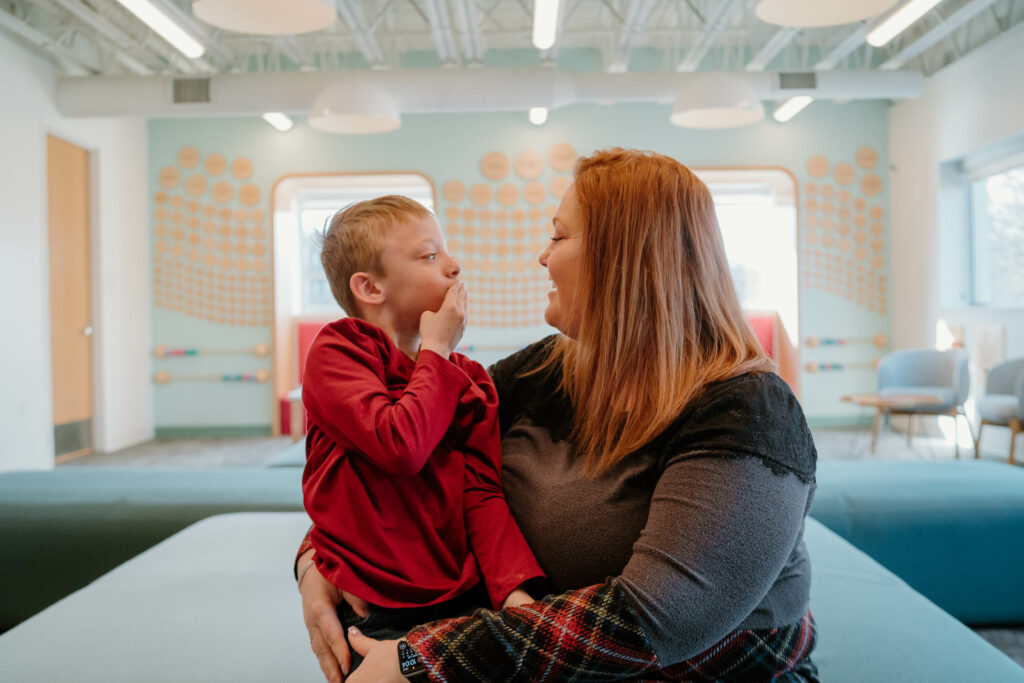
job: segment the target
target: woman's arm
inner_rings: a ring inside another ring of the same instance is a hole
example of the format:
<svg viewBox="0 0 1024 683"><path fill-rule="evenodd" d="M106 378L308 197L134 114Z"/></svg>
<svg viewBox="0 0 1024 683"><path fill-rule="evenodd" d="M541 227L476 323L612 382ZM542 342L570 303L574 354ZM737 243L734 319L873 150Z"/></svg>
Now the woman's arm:
<svg viewBox="0 0 1024 683"><path fill-rule="evenodd" d="M670 462L653 495L649 520L621 577L524 607L493 612L483 611L473 617L439 622L413 629L407 637L435 680L489 679L493 676L510 680L545 681L574 677L578 680L601 681L639 675L677 664L704 651L729 634L753 612L779 574L799 538L809 487L792 474L775 475L756 458L680 457ZM799 621L807 605L800 604L791 621Z"/></svg>

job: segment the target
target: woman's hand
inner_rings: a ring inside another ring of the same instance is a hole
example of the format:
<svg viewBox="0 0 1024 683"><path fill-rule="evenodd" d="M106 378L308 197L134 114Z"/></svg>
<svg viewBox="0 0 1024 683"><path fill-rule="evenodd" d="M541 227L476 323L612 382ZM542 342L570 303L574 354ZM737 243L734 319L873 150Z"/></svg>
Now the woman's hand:
<svg viewBox="0 0 1024 683"><path fill-rule="evenodd" d="M350 627L348 636L354 650L364 657L364 660L348 680L349 683L404 683L407 679L401 675L399 667L397 649L397 640L376 640L364 635L354 627Z"/></svg>
<svg viewBox="0 0 1024 683"><path fill-rule="evenodd" d="M530 604L536 601L525 591L519 587L510 593L505 599L501 605L502 609L512 607L517 607L526 604Z"/></svg>
<svg viewBox="0 0 1024 683"><path fill-rule="evenodd" d="M341 591L322 577L314 563L305 573L299 586L302 602L304 622L309 633L311 647L327 680L333 683L341 683L343 673L347 676L351 663L351 658L340 620L337 615L337 606L343 598Z"/></svg>

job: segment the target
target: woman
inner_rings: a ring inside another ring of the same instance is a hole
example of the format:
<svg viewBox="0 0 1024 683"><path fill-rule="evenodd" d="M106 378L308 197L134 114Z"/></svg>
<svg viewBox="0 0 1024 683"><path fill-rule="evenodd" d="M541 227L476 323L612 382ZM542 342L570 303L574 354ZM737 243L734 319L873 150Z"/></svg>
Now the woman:
<svg viewBox="0 0 1024 683"><path fill-rule="evenodd" d="M553 587L554 594L532 605L427 624L412 630L401 645L407 669L424 668L430 680L613 680L625 678L672 680L816 681L817 673L808 656L816 639L809 604L810 566L802 535L814 485L816 453L798 401L772 368L744 319L733 287L710 193L687 168L666 156L614 148L578 161L574 182L553 218L554 236L539 260L554 282L544 319L561 332L496 364L491 371L499 392L504 489L510 508ZM311 644L328 679L340 681L339 662L348 667L348 650L334 609L341 598L312 566L300 586ZM401 681L396 641L374 641L350 630L351 646L367 657L349 681Z"/></svg>

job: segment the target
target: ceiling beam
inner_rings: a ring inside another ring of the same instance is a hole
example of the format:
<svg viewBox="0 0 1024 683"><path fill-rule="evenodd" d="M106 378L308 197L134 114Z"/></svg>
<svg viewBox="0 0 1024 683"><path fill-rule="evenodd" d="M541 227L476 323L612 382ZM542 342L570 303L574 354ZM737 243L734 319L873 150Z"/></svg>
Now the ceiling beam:
<svg viewBox="0 0 1024 683"><path fill-rule="evenodd" d="M750 71L763 71L767 66L802 30L800 27L784 27L776 31L772 36L753 57L745 66L745 70Z"/></svg>
<svg viewBox="0 0 1024 683"><path fill-rule="evenodd" d="M362 54L369 64L374 67L382 67L386 65L384 53L373 31L366 20L361 7L353 0L338 0L335 4L339 16L351 31L351 36Z"/></svg>
<svg viewBox="0 0 1024 683"><path fill-rule="evenodd" d="M996 3L999 0L972 0L944 19L933 28L903 47L878 67L887 70L900 68L907 62L936 44L947 36Z"/></svg>
<svg viewBox="0 0 1024 683"><path fill-rule="evenodd" d="M138 75L151 75L161 70L164 62L152 53L148 51L126 32L80 0L48 0L49 3L57 6L74 16L96 32L99 38L113 48L115 58L130 70Z"/></svg>
<svg viewBox="0 0 1024 683"><path fill-rule="evenodd" d="M171 0L149 0L173 21L181 27L206 48L206 54L230 68L236 66L236 56L215 39L220 30L211 30L209 26L195 18L191 13L183 10ZM204 57L192 61L202 69L210 71L216 71Z"/></svg>
<svg viewBox="0 0 1024 683"><path fill-rule="evenodd" d="M621 25L607 70L611 73L623 73L627 71L633 47L632 43L635 36L646 28L659 4L659 0L634 0L630 3Z"/></svg>
<svg viewBox="0 0 1024 683"><path fill-rule="evenodd" d="M482 63L484 54L486 50L478 16L475 0L453 0L455 20L460 36L463 55L468 62L476 64Z"/></svg>
<svg viewBox="0 0 1024 683"><path fill-rule="evenodd" d="M886 17L878 17L873 20L864 21L835 46L817 63L813 66L813 70L826 70L835 68L853 52L864 45L868 34L884 21Z"/></svg>
<svg viewBox="0 0 1024 683"><path fill-rule="evenodd" d="M6 10L0 10L0 27L7 30L43 50L63 68L69 75L76 76L94 75L98 70L85 64L75 55L59 43L59 39L55 39L24 22Z"/></svg>
<svg viewBox="0 0 1024 683"><path fill-rule="evenodd" d="M718 36L725 27L729 18L738 7L743 4L743 0L720 0L709 16L695 44L686 54L675 69L681 72L689 72L696 71Z"/></svg>
<svg viewBox="0 0 1024 683"><path fill-rule="evenodd" d="M444 65L453 65L459 63L459 52L455 43L454 34L449 14L446 0L423 0L423 13L427 19L440 61Z"/></svg>

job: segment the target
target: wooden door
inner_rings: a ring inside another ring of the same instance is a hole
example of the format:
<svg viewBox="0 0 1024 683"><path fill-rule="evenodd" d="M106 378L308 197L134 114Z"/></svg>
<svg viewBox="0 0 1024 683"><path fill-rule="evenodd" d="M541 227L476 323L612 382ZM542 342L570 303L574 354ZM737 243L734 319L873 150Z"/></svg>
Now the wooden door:
<svg viewBox="0 0 1024 683"><path fill-rule="evenodd" d="M90 262L91 247L89 223L89 156L87 151L61 139L48 136L47 143L51 348L53 411L56 458L57 462L92 453L92 334Z"/></svg>

